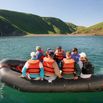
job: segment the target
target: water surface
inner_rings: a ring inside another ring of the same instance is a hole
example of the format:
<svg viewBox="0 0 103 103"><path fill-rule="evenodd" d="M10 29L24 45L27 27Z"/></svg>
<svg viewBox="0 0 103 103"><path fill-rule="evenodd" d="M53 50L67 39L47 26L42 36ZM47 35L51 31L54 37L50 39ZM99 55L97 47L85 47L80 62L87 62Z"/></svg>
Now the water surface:
<svg viewBox="0 0 103 103"><path fill-rule="evenodd" d="M87 36L81 36L77 37L73 36L63 36L45 37L41 36L39 37L6 37L0 38L0 60L4 58L22 59L26 60L29 59L29 55L31 51L35 51L35 46L40 45L44 50L45 52L46 48L50 48L54 49L58 46L60 45L66 50L70 50L75 47L79 48L79 52L86 52L89 59L93 64L95 67L95 74L103 74L103 37L101 36L93 36L95 37L90 36L86 37ZM26 93L20 92L9 87L4 85L3 83L0 83L0 103L12 103L10 102L17 103L40 103L44 102L49 103L58 103L56 102L64 103L68 102L69 103L98 103L96 102L101 103L103 102L103 92L94 92L90 93L86 92L80 93Z"/></svg>

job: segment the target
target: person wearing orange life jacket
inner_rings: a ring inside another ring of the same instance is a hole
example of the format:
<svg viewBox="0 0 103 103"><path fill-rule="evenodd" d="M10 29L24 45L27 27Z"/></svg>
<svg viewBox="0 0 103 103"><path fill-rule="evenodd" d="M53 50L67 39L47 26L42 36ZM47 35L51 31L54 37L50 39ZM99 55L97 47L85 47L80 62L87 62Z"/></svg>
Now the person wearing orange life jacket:
<svg viewBox="0 0 103 103"><path fill-rule="evenodd" d="M76 68L74 59L71 58L71 52L67 51L69 52L66 52L66 58L63 59L61 64L62 66L62 74L64 79L78 79L76 72Z"/></svg>
<svg viewBox="0 0 103 103"><path fill-rule="evenodd" d="M44 76L45 74L44 79L47 80L49 81L47 82L51 82L57 78L57 75L60 79L61 78L63 77L61 76L59 68L57 64L53 58L54 56L54 51L50 49L46 52L46 55L48 56L44 57L43 61L44 71Z"/></svg>
<svg viewBox="0 0 103 103"><path fill-rule="evenodd" d="M60 46L56 48L55 55L55 59L59 67L60 69L61 67L61 62L65 56L65 52L62 48L61 46Z"/></svg>
<svg viewBox="0 0 103 103"><path fill-rule="evenodd" d="M31 59L30 59L27 61L22 69L22 76L20 77L27 77L28 79L41 80L39 79L43 80L44 76L44 69L42 64L39 60L35 58L36 54L35 52L31 52Z"/></svg>

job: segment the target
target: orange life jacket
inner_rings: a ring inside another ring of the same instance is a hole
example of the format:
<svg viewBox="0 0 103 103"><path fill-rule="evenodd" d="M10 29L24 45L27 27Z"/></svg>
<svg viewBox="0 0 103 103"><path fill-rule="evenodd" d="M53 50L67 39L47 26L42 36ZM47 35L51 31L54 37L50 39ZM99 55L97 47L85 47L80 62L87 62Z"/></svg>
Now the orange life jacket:
<svg viewBox="0 0 103 103"><path fill-rule="evenodd" d="M54 60L50 60L50 61L46 58L48 57L44 57L43 63L44 69L44 71L45 73L54 74L54 71L53 64L55 61Z"/></svg>
<svg viewBox="0 0 103 103"><path fill-rule="evenodd" d="M38 60L30 60L32 59L28 60L28 67L26 72L29 74L33 74L31 73L35 74L39 74L40 73L40 69L39 65L40 61Z"/></svg>
<svg viewBox="0 0 103 103"><path fill-rule="evenodd" d="M63 60L63 67L62 68L63 74L69 74L74 72L74 67L75 69L74 64L75 66L75 61L73 59L69 59L69 60L65 58Z"/></svg>
<svg viewBox="0 0 103 103"><path fill-rule="evenodd" d="M56 49L56 53L55 56L56 54L56 59L62 60L64 57L64 50L59 51L57 50Z"/></svg>

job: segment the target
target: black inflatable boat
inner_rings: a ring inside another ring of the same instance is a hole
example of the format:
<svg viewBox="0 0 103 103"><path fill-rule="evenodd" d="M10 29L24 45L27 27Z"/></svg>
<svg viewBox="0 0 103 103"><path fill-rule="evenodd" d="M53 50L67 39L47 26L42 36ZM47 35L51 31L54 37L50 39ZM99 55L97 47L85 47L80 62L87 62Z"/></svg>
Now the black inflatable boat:
<svg viewBox="0 0 103 103"><path fill-rule="evenodd" d="M26 61L20 60L13 60L9 59L5 59L0 61L0 77L1 81L8 85L9 86L13 88L17 89L21 91L28 92L80 92L97 91L103 91L103 75L95 75L93 76L89 79L85 79L71 80L57 79L51 83L49 83L46 81L45 80L41 81L28 80L20 77L21 74L18 68L17 70L18 65L19 66L23 66L25 62Z"/></svg>

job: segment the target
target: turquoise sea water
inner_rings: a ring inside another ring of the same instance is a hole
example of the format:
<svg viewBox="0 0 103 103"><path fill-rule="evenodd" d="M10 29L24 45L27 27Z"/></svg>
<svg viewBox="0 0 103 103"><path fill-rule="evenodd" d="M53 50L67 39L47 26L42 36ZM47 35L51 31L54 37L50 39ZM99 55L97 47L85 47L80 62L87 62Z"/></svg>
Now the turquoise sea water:
<svg viewBox="0 0 103 103"><path fill-rule="evenodd" d="M80 52L86 52L88 57L89 57L90 61L94 64L95 68L95 74L103 74L103 37L101 36L96 36L92 37L92 36L87 37L83 36L78 37L72 36L63 36L45 37L42 36L38 37L6 37L0 38L0 60L4 58L9 58L22 59L27 60L29 57L30 52L35 50L35 46L38 45L39 45L45 50L50 47L54 49L55 48L60 45L66 50L70 50L75 47L77 47L78 48ZM103 92L91 92L73 93L26 93L15 90L11 88L0 82L0 103L45 103L58 103L56 102L65 103L103 103Z"/></svg>

